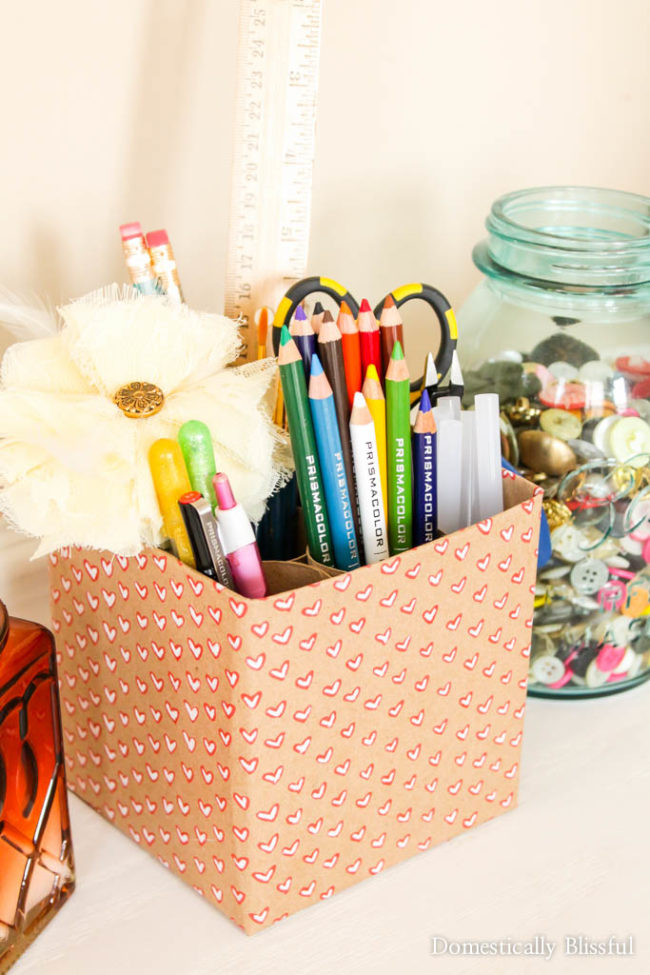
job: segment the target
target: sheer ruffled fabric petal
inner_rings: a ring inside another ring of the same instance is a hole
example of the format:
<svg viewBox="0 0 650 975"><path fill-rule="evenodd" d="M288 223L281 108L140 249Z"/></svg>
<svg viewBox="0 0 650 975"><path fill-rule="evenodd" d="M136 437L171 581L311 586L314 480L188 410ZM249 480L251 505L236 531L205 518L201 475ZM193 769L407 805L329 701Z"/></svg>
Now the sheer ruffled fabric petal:
<svg viewBox="0 0 650 975"><path fill-rule="evenodd" d="M286 436L269 421L278 375L273 359L226 370L239 348L236 322L170 305L163 296L141 296L132 290L113 287L59 309L65 325L58 335L13 346L3 360L0 396L0 509L17 529L40 538L37 555L70 545L108 549L121 555L133 555L145 545L159 545L162 539L162 524L148 463L149 446L160 437L176 438L180 426L189 419L201 419L211 428L217 465L228 474L237 495L252 521L262 517L267 496L287 478L292 467ZM122 385L135 380L153 382L162 389L166 400L159 414L141 419L128 419L113 402L113 394Z"/></svg>
<svg viewBox="0 0 650 975"><path fill-rule="evenodd" d="M111 398L121 386L134 381L144 381L156 384L166 396L179 388L187 388L203 378L221 370L236 357L239 341L236 323L222 316L196 312L186 306L173 306L162 296L144 296L135 291L115 286L87 296L59 309L64 325L62 337L69 355L85 378L101 393Z"/></svg>
<svg viewBox="0 0 650 975"><path fill-rule="evenodd" d="M75 366L58 335L49 337L16 343L7 349L2 360L0 376L3 386L7 389L31 390L51 393L64 392L68 394L88 394L94 391L92 387Z"/></svg>

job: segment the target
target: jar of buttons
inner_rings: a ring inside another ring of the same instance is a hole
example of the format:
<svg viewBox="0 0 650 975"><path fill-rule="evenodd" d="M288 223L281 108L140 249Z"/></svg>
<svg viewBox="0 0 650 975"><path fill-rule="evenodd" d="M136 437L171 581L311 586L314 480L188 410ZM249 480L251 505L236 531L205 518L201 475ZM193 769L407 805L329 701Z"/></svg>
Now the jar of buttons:
<svg viewBox="0 0 650 975"><path fill-rule="evenodd" d="M471 407L475 393L498 390L501 401L502 450L506 460L545 491L544 509L552 550L538 570L530 664L530 693L541 696L572 697L608 694L635 686L650 677L650 199L619 191L574 187L553 187L516 192L496 200L487 219L488 237L473 249L474 263L485 276L459 313L460 355L465 368L464 406Z"/></svg>

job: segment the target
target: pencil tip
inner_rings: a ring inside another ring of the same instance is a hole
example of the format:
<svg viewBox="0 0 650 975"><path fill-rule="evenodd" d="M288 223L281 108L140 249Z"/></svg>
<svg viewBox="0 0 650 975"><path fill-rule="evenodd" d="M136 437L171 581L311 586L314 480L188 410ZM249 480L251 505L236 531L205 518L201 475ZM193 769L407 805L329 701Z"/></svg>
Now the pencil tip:
<svg viewBox="0 0 650 975"><path fill-rule="evenodd" d="M292 337L289 330L288 326L285 324L281 327L280 344L282 346L288 344L288 342L292 341Z"/></svg>
<svg viewBox="0 0 650 975"><path fill-rule="evenodd" d="M398 339L394 344L391 356L391 360L404 360L404 355L403 350L401 344Z"/></svg>
<svg viewBox="0 0 650 975"><path fill-rule="evenodd" d="M368 365L366 372L366 377L372 380L379 381L378 373L375 365L372 363Z"/></svg>
<svg viewBox="0 0 650 975"><path fill-rule="evenodd" d="M393 297L390 293L385 297L383 308L387 308L395 306L395 302Z"/></svg>
<svg viewBox="0 0 650 975"><path fill-rule="evenodd" d="M333 318L329 310L324 311L323 324L334 321L333 320Z"/></svg>
<svg viewBox="0 0 650 975"><path fill-rule="evenodd" d="M339 314L351 315L351 311L346 301L342 299Z"/></svg>
<svg viewBox="0 0 650 975"><path fill-rule="evenodd" d="M420 407L420 411L424 413L430 412L431 408L431 402L429 394L426 388L422 391Z"/></svg>
<svg viewBox="0 0 650 975"><path fill-rule="evenodd" d="M317 301L314 307L313 311L313 315L323 314L324 310L322 305L320 301Z"/></svg>
<svg viewBox="0 0 650 975"><path fill-rule="evenodd" d="M307 320L307 316L304 309L300 303L296 309L295 316L296 321L303 321Z"/></svg>
<svg viewBox="0 0 650 975"><path fill-rule="evenodd" d="M358 391L354 393L353 404L353 408L357 408L361 409L367 406L364 396L361 392Z"/></svg>
<svg viewBox="0 0 650 975"><path fill-rule="evenodd" d="M319 358L317 354L314 354L311 359L311 363L310 372L312 377L317 376L323 373L323 368Z"/></svg>
<svg viewBox="0 0 650 975"><path fill-rule="evenodd" d="M360 308L360 312L366 312L371 311L371 307L367 299L363 298L361 302Z"/></svg>

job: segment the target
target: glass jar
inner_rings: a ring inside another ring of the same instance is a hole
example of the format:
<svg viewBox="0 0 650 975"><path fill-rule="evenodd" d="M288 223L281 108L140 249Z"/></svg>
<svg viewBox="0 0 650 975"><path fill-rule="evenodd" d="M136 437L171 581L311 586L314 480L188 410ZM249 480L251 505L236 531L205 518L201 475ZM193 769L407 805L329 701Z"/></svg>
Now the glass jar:
<svg viewBox="0 0 650 975"><path fill-rule="evenodd" d="M487 221L488 239L475 246L473 260L485 276L459 313L459 350L465 378L465 406L471 406L475 392L498 391L501 396L503 457L545 490L544 510L550 531L552 555L538 570L530 669L530 694L542 696L593 696L627 689L650 676L650 199L619 191L574 187L551 187L514 192L495 201Z"/></svg>
<svg viewBox="0 0 650 975"><path fill-rule="evenodd" d="M4 606L0 601L0 972L5 972L67 899L74 888L74 870L65 782L54 642L48 630L34 623L8 617Z"/></svg>

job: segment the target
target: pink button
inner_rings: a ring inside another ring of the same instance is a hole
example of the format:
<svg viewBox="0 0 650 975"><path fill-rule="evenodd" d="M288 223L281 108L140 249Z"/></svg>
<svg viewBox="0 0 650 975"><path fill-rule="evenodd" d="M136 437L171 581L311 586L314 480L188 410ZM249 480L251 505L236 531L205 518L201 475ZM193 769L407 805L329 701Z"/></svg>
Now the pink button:
<svg viewBox="0 0 650 975"><path fill-rule="evenodd" d="M605 673L613 673L625 655L626 647L620 647L609 644L605 644L601 649L596 659L596 664L599 670Z"/></svg>
<svg viewBox="0 0 650 975"><path fill-rule="evenodd" d="M563 676L559 680L548 686L554 689L557 689L562 687L570 681L572 677L572 673L570 670L566 670Z"/></svg>
<svg viewBox="0 0 650 975"><path fill-rule="evenodd" d="M621 580L615 579L610 579L598 593L597 599L599 604L604 611L609 611L618 610L625 602L627 595L627 587Z"/></svg>

